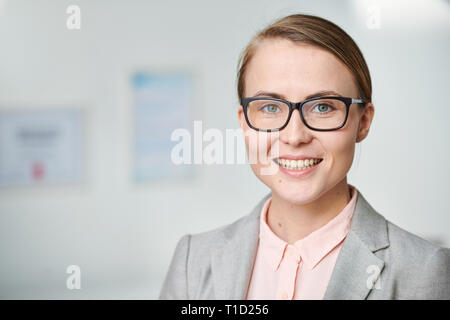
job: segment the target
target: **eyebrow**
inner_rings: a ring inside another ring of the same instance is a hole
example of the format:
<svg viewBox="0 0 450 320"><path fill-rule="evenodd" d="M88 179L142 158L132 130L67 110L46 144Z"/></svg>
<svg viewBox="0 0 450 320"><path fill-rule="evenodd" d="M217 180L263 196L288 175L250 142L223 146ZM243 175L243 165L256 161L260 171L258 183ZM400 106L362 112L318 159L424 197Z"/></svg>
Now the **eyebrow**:
<svg viewBox="0 0 450 320"><path fill-rule="evenodd" d="M305 97L305 100L318 97L329 96L338 96L342 97L342 95L334 91L328 90L324 90L309 95ZM285 96L284 95L272 92L262 91L261 90L256 92L256 93L253 97L265 96L269 97L273 97L278 99L287 100Z"/></svg>

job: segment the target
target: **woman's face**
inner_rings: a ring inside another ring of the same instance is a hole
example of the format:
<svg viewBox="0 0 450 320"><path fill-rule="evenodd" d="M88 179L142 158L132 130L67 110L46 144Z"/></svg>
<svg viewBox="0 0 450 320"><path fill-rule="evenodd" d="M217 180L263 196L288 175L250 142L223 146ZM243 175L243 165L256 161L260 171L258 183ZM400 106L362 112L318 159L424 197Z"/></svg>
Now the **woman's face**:
<svg viewBox="0 0 450 320"><path fill-rule="evenodd" d="M304 125L297 110L294 111L287 126L279 132L268 133L258 132L248 127L244 117L242 105L239 109L238 118L246 140L248 158L261 151L267 158L268 162L250 161L253 173L277 195L288 202L299 205L310 203L323 195L344 180L352 164L354 155L355 143L364 139L368 132L373 114L373 107L370 103L363 112L356 103L350 106L348 119L344 127L335 131L322 132L311 130ZM298 102L313 94L324 91L332 91L344 97L358 98L358 92L351 73L341 61L329 52L321 48L306 44L296 44L286 39L269 39L260 43L246 70L244 97L251 97L262 91L277 94L290 102ZM287 173L276 164L276 158L286 158L305 155L324 159L311 172L305 175L297 176ZM267 148L250 143L255 138L264 139Z"/></svg>

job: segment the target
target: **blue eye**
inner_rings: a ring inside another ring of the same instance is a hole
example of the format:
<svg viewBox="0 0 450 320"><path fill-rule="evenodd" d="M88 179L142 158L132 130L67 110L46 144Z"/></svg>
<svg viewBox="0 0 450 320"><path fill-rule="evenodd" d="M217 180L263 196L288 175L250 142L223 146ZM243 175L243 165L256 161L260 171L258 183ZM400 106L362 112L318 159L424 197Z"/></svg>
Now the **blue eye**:
<svg viewBox="0 0 450 320"><path fill-rule="evenodd" d="M319 107L319 113L326 113L330 110L328 109L332 109L332 107L331 106L327 104L321 103L322 104L318 104L314 106L314 110L317 107ZM324 107L326 108L323 108Z"/></svg>
<svg viewBox="0 0 450 320"><path fill-rule="evenodd" d="M266 104L268 105L264 105L261 109L266 112L270 113L274 113L278 112L280 108L279 107L279 106L272 104Z"/></svg>

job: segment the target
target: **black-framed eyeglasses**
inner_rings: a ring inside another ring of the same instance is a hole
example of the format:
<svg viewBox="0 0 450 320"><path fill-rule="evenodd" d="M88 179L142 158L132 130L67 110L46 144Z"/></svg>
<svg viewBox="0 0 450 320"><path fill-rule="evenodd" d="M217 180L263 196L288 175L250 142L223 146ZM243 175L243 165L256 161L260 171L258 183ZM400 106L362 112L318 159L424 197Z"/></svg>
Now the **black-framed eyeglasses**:
<svg viewBox="0 0 450 320"><path fill-rule="evenodd" d="M281 130L287 126L292 114L295 109L299 110L302 121L309 129L317 131L330 131L337 130L343 127L347 120L350 106L355 103L360 104L369 102L368 100L337 96L326 96L324 97L317 97L294 103L281 99L269 97L246 97L241 99L241 104L243 108L246 121L250 128L259 131L272 132Z"/></svg>

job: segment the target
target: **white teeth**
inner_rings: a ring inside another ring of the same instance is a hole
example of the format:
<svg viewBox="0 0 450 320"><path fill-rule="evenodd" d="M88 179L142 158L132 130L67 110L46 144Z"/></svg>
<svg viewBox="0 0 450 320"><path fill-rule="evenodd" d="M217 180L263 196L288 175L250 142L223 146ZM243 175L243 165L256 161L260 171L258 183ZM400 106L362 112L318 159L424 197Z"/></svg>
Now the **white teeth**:
<svg viewBox="0 0 450 320"><path fill-rule="evenodd" d="M278 162L282 167L293 170L301 170L309 168L318 163L323 159L312 159L298 160L278 159Z"/></svg>

